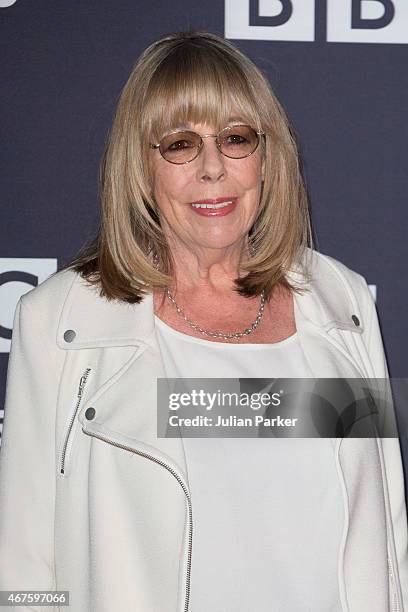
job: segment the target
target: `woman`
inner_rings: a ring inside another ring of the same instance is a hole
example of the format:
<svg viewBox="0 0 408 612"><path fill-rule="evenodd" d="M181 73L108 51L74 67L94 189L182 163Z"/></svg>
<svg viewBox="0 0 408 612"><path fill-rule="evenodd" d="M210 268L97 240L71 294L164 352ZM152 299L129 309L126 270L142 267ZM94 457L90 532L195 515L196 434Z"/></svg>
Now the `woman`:
<svg viewBox="0 0 408 612"><path fill-rule="evenodd" d="M102 223L95 241L70 264L20 299L15 314L0 465L0 589L69 590L71 608L77 612L127 610L142 612L273 611L379 612L408 609L407 530L400 449L398 438L248 439L186 439L157 436L156 379L196 377L233 378L310 377L387 378L387 369L374 303L364 278L330 257L313 251L305 190L300 173L297 149L285 114L260 70L232 44L210 33L190 32L166 36L143 51L123 90L101 168Z"/></svg>

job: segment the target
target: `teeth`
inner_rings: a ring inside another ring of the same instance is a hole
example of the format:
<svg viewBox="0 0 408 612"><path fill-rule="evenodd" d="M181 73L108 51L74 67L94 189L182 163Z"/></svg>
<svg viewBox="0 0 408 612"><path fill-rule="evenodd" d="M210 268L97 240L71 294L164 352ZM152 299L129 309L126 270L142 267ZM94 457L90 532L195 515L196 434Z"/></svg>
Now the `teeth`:
<svg viewBox="0 0 408 612"><path fill-rule="evenodd" d="M222 203L214 204L206 204L192 203L193 208L201 208L218 209L223 208L232 203L232 201L227 201Z"/></svg>

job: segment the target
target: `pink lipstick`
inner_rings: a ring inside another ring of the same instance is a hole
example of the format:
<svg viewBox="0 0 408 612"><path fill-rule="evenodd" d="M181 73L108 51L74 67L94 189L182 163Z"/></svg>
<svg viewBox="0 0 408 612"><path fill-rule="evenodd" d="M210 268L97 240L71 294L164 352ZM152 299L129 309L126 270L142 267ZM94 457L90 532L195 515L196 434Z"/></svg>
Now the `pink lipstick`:
<svg viewBox="0 0 408 612"><path fill-rule="evenodd" d="M227 196L211 199L207 199L195 201L190 203L190 207L199 215L209 217L215 217L224 216L232 212L235 208L239 198L232 196Z"/></svg>

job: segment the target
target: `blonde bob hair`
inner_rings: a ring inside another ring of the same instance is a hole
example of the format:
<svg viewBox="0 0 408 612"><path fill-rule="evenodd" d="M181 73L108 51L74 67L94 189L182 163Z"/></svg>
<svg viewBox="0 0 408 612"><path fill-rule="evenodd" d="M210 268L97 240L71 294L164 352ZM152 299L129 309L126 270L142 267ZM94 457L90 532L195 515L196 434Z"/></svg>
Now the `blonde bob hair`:
<svg viewBox="0 0 408 612"><path fill-rule="evenodd" d="M133 303L139 302L155 288L164 288L172 282L173 267L172 258L160 222L159 212L152 193L149 143L157 143L173 126L189 122L210 124L218 131L227 125L229 116L238 113L241 119L266 135L259 140L264 163L264 175L257 217L248 235L252 256L243 266L245 274L235 279L236 289L243 296L252 297L264 291L267 298L278 283L293 291L302 292L287 279L286 273L312 243L312 236L306 192L301 172L297 146L286 114L272 91L267 79L248 57L229 41L208 32L188 31L171 34L151 44L139 57L122 91L100 166L99 187L101 202L101 221L96 235L65 268L75 269L88 282L99 285L101 296Z"/></svg>

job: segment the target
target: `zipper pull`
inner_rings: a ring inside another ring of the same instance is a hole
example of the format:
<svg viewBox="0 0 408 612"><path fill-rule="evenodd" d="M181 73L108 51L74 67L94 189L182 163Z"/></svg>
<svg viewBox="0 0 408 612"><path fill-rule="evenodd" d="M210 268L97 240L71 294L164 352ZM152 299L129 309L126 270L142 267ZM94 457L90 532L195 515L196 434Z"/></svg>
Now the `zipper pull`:
<svg viewBox="0 0 408 612"><path fill-rule="evenodd" d="M91 370L91 368L87 368L84 373L81 377L80 381L79 386L77 397L80 398L82 397L83 390L87 380L88 375Z"/></svg>

